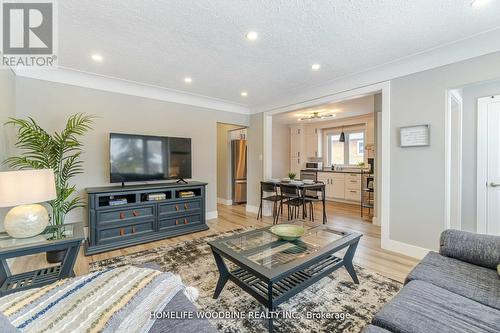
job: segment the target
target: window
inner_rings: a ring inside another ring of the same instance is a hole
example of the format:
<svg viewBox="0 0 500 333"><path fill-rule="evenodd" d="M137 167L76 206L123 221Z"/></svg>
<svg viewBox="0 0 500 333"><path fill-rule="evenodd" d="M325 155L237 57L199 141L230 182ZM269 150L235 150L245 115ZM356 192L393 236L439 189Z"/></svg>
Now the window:
<svg viewBox="0 0 500 333"><path fill-rule="evenodd" d="M339 141L340 135L336 134L338 135L329 135L330 141L329 145L330 149L330 154L329 152L330 160L330 164L344 164L344 160L345 156L344 151L344 143L340 142Z"/></svg>
<svg viewBox="0 0 500 333"><path fill-rule="evenodd" d="M339 142L340 134L334 133L327 135L328 145L328 161L330 165L335 164L343 164L356 165L364 161L364 131L356 130L351 131L344 131L345 135L345 142Z"/></svg>

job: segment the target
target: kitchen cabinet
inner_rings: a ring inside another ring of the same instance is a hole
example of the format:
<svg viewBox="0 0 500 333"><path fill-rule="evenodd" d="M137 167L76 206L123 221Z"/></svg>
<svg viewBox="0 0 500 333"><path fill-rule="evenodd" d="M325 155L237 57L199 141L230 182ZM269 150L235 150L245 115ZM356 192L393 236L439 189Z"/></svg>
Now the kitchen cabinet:
<svg viewBox="0 0 500 333"><path fill-rule="evenodd" d="M290 165L289 172L292 172L296 174L297 178L299 178L300 172L300 170L304 169L303 166L302 159L300 158L291 158L290 161Z"/></svg>
<svg viewBox="0 0 500 333"><path fill-rule="evenodd" d="M336 200L360 202L361 198L361 193L360 189L361 185L361 179L359 174L340 173L328 172L318 172L317 180L325 183L325 192L326 198L332 200Z"/></svg>
<svg viewBox="0 0 500 333"><path fill-rule="evenodd" d="M306 129L305 140L305 145L306 157L309 158L315 158L320 157L322 156L321 141L321 129L309 127Z"/></svg>
<svg viewBox="0 0 500 333"><path fill-rule="evenodd" d="M294 159L295 158L303 158L304 156L303 152L304 150L304 131L303 126L292 126L290 129L290 158Z"/></svg>

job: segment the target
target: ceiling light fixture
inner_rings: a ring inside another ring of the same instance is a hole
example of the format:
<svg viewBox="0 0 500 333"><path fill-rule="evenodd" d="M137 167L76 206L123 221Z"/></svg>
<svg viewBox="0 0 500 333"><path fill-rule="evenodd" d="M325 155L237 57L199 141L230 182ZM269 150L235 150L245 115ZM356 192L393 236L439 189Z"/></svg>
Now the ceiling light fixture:
<svg viewBox="0 0 500 333"><path fill-rule="evenodd" d="M102 55L98 54L92 54L91 56L92 60L94 60L96 62L102 62L104 59Z"/></svg>
<svg viewBox="0 0 500 333"><path fill-rule="evenodd" d="M470 3L471 7L478 8L484 7L484 6L488 4L491 0L474 0Z"/></svg>
<svg viewBox="0 0 500 333"><path fill-rule="evenodd" d="M332 118L336 116L335 114L321 114L318 112L313 112L311 115L304 117L299 118L298 121L312 120L319 119L325 119Z"/></svg>
<svg viewBox="0 0 500 333"><path fill-rule="evenodd" d="M245 91L241 92L241 94L242 97L247 97L248 95L249 94Z"/></svg>
<svg viewBox="0 0 500 333"><path fill-rule="evenodd" d="M250 31L245 35L247 39L251 41L256 41L254 40L258 39L258 33L254 31Z"/></svg>
<svg viewBox="0 0 500 333"><path fill-rule="evenodd" d="M314 71L318 71L321 67L321 65L316 63L317 64L313 64L311 67L312 70Z"/></svg>
<svg viewBox="0 0 500 333"><path fill-rule="evenodd" d="M190 84L188 83L192 83L192 78L190 77L185 77L184 80L184 82Z"/></svg>

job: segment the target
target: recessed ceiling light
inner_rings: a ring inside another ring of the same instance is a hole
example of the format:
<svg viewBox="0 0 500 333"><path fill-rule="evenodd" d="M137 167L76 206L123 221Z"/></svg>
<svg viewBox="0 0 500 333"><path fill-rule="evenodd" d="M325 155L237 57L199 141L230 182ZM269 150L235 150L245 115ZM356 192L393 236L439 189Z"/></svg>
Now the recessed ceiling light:
<svg viewBox="0 0 500 333"><path fill-rule="evenodd" d="M318 71L321 67L321 65L316 63L312 65L311 68L313 71Z"/></svg>
<svg viewBox="0 0 500 333"><path fill-rule="evenodd" d="M92 60L94 60L96 62L102 62L104 59L102 55L98 54L92 54L91 56Z"/></svg>
<svg viewBox="0 0 500 333"><path fill-rule="evenodd" d="M255 41L258 37L258 33L254 31L250 31L246 34L246 38L251 41Z"/></svg>
<svg viewBox="0 0 500 333"><path fill-rule="evenodd" d="M473 0L470 5L475 8L479 8L483 7L488 4L491 0Z"/></svg>
<svg viewBox="0 0 500 333"><path fill-rule="evenodd" d="M248 95L249 94L245 91L241 92L241 94L242 97L247 97Z"/></svg>
<svg viewBox="0 0 500 333"><path fill-rule="evenodd" d="M192 78L190 77L185 77L184 80L185 83L192 83Z"/></svg>

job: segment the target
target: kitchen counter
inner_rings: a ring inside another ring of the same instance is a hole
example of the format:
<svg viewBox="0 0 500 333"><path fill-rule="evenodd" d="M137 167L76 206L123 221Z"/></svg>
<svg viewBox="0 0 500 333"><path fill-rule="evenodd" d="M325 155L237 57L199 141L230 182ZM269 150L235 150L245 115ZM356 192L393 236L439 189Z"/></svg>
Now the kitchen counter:
<svg viewBox="0 0 500 333"><path fill-rule="evenodd" d="M361 171L351 171L337 170L325 169L321 170L307 169L302 169L301 172L319 172L336 173L342 173L357 174L361 174ZM364 172L367 173L369 172Z"/></svg>

